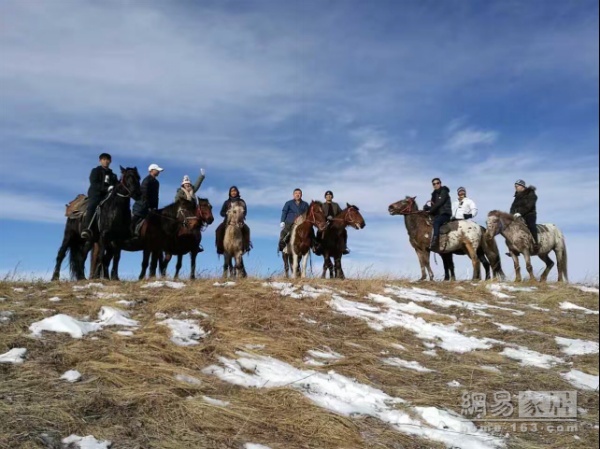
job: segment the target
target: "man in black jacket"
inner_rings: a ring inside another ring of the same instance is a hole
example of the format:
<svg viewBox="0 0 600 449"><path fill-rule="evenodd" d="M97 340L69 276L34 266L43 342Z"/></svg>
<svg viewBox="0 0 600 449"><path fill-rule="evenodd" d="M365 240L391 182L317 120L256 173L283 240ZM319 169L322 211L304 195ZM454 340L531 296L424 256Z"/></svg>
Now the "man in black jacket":
<svg viewBox="0 0 600 449"><path fill-rule="evenodd" d="M234 203L242 206L244 211L244 219L247 215L247 206L245 201L241 198L239 190L236 186L232 186L229 190L229 198L223 204L220 214L225 220L216 228L216 240L217 254L221 255L224 254L224 241L226 226L227 213ZM244 252L251 250L250 241L250 229L245 223L242 231L244 246Z"/></svg>
<svg viewBox="0 0 600 449"><path fill-rule="evenodd" d="M326 218L329 223L338 215L342 212L342 210L339 205L339 204L333 201L334 195L332 191L327 191L324 196L325 200L323 204L323 211ZM314 254L318 256L322 255L322 241L325 235L326 230L322 231L317 231L313 249ZM343 235L344 235L345 247L343 254L346 255L350 252L347 248L347 240L348 236L346 231L344 228Z"/></svg>
<svg viewBox="0 0 600 449"><path fill-rule="evenodd" d="M448 187L442 185L442 182L440 178L434 178L432 182L434 189L431 198L431 206L426 206L425 209L427 211L434 217L433 222L433 234L429 250L432 251L438 247L439 243L440 230L442 226L451 220L452 214L452 205L450 195L450 191Z"/></svg>
<svg viewBox="0 0 600 449"><path fill-rule="evenodd" d="M118 182L118 178L109 167L112 159L109 153L102 153L99 157L100 165L92 170L89 177L90 185L88 192L88 201L87 210L83 223L81 237L88 240L92 234L90 228L95 217L96 210L101 202L112 190Z"/></svg>
<svg viewBox="0 0 600 449"><path fill-rule="evenodd" d="M514 215L515 218L522 218L526 223L534 239L534 246L533 250L535 253L539 252L539 245L537 225L537 202L538 198L536 192L536 188L532 186L527 187L525 180L517 180L515 184L515 191L514 200L510 210L510 213Z"/></svg>
<svg viewBox="0 0 600 449"><path fill-rule="evenodd" d="M147 177L141 182L141 198L134 203L132 210L133 213L131 225L132 233L135 237L139 237L138 233L138 224L147 217L148 213L152 210L158 209L159 205L159 196L160 184L157 178L164 169L156 164L151 164L148 169L149 173Z"/></svg>

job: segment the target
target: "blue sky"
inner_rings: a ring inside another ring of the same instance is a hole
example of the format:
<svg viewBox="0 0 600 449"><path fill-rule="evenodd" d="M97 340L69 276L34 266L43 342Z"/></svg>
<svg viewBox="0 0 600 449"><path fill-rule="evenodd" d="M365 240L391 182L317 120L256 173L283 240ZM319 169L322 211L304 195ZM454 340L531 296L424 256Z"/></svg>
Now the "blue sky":
<svg viewBox="0 0 600 449"><path fill-rule="evenodd" d="M510 208L514 181L521 177L539 188L539 222L555 223L566 232L572 280L598 281L598 82L598 3L594 1L290 1L60 1L11 0L0 3L0 142L3 172L0 182L0 274L16 270L19 275L49 276L64 228L64 204L87 189L88 174L103 150L113 154L113 166L137 166L142 172L154 161L167 169L161 176L161 205L169 205L184 173L194 177L202 166L208 173L201 192L218 209L226 198L229 185L238 185L248 205L255 249L246 262L252 274L267 274L281 270L276 250L280 209L295 187L302 187L307 199L321 199L326 189L333 189L339 202L359 205L368 223L364 231L349 231L352 254L345 262L351 275L417 275L418 261L409 244L402 217L389 217L386 206L410 194L422 202L431 194L430 178L440 175L454 193L459 184L466 186L482 211L477 221L484 223L488 210ZM214 274L221 264L212 250L215 224L204 234L206 253L199 255L199 269ZM139 272L140 254L125 254L121 273L132 278ZM459 260L460 276L467 276L467 259ZM512 275L512 261L504 259L506 271Z"/></svg>

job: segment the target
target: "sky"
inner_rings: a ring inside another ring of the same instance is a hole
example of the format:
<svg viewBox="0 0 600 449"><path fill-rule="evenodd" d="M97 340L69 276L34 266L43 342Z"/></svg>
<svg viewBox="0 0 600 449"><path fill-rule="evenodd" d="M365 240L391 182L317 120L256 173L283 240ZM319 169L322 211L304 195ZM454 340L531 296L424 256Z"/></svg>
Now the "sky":
<svg viewBox="0 0 600 449"><path fill-rule="evenodd" d="M598 1L548 1L310 0L281 2L274 0L141 1L7 0L0 2L0 146L2 153L0 192L0 276L49 278L64 230L64 204L87 190L89 171L97 165L100 152L112 153L113 167L136 166L144 174L150 162L162 165L160 206L170 205L183 176L195 177L203 167L207 175L199 196L208 197L218 213L231 185L237 185L247 203L255 250L245 259L250 275L272 275L283 269L276 252L281 209L296 187L303 188L305 200L320 199L331 188L338 203L359 205L368 226L362 231L348 230L351 255L344 259L347 274L356 277L420 275L418 260L408 240L403 218L388 216L388 206L410 194L421 205L430 198L432 177L440 176L456 198L456 188L464 185L481 210L477 221L484 225L488 210L509 210L517 178L538 187L539 222L559 225L567 239L571 281L598 282L599 16ZM214 250L214 223L203 236L205 251L197 258L200 275L218 274L221 264ZM122 277L134 279L140 271L141 254L125 253L121 265ZM470 275L467 257L457 257L457 274L464 279ZM505 272L513 278L512 260L503 257ZM435 273L442 276L441 260L431 260ZM316 274L323 260L313 257ZM538 274L543 265L538 259L534 265Z"/></svg>

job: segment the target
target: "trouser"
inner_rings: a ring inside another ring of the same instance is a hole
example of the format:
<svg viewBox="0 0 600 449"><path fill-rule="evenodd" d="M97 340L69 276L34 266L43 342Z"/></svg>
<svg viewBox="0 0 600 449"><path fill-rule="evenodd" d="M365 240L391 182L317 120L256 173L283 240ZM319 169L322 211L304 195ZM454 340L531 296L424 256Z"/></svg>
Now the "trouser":
<svg viewBox="0 0 600 449"><path fill-rule="evenodd" d="M96 210L100 203L102 198L100 197L88 197L87 210L84 219L82 229L84 230L90 228L93 222L92 220L98 217L94 217Z"/></svg>
<svg viewBox="0 0 600 449"><path fill-rule="evenodd" d="M289 240L289 236L291 232L293 225L293 223L285 223L285 227L281 230L279 244L279 249L281 252Z"/></svg>
<svg viewBox="0 0 600 449"><path fill-rule="evenodd" d="M434 218L433 225L433 237L435 238L439 238L440 232L441 227L445 224L448 223L451 219L451 215L447 214L444 214L437 216Z"/></svg>
<svg viewBox="0 0 600 449"><path fill-rule="evenodd" d="M533 236L534 242L536 245L539 244L538 236L537 221L537 215L530 215L526 217L524 217L524 218L528 228Z"/></svg>
<svg viewBox="0 0 600 449"><path fill-rule="evenodd" d="M227 226L225 222L223 222L216 228L216 242L217 254L221 255L224 254L224 242L226 227ZM242 232L243 244L244 248L244 252L248 252L251 248L250 228L245 224L243 225Z"/></svg>
<svg viewBox="0 0 600 449"><path fill-rule="evenodd" d="M135 237L139 237L138 233L136 232L137 230L138 225L145 219L145 215L134 214L132 215L131 224L131 235Z"/></svg>

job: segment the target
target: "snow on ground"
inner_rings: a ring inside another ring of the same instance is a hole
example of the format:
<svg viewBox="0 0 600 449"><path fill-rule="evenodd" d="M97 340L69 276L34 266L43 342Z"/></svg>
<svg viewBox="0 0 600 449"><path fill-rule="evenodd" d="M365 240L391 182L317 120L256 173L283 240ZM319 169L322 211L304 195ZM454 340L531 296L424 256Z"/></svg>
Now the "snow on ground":
<svg viewBox="0 0 600 449"><path fill-rule="evenodd" d="M70 383L74 383L80 380L82 376L81 373L75 370L70 370L66 372L59 379L64 380Z"/></svg>
<svg viewBox="0 0 600 449"><path fill-rule="evenodd" d="M549 369L556 365L567 363L562 359L549 355L542 354L524 347L520 347L516 348L507 348L500 354L511 359L519 361L521 366L529 366L546 369Z"/></svg>
<svg viewBox="0 0 600 449"><path fill-rule="evenodd" d="M511 325L507 325L499 323L492 323L495 325L500 329L498 330L504 331L511 332L509 331L521 332L523 331L519 328Z"/></svg>
<svg viewBox="0 0 600 449"><path fill-rule="evenodd" d="M431 373L436 371L423 367L419 362L413 361L411 362L403 360L399 358L389 358L381 360L385 365L413 370L422 373Z"/></svg>
<svg viewBox="0 0 600 449"><path fill-rule="evenodd" d="M484 366L480 366L480 367L482 370L496 374L502 374L502 372L498 367L489 365L482 365Z"/></svg>
<svg viewBox="0 0 600 449"><path fill-rule="evenodd" d="M265 287L271 288L279 291L281 296L290 297L294 299L315 299L324 294L332 293L327 289L316 289L308 285L304 285L301 287L295 286L291 283L271 282L261 284Z"/></svg>
<svg viewBox="0 0 600 449"><path fill-rule="evenodd" d="M549 313L547 312L551 312L551 309L540 307L539 305L535 304L529 304L528 307L533 310Z"/></svg>
<svg viewBox="0 0 600 449"><path fill-rule="evenodd" d="M14 314L14 312L10 311L0 311L0 324L7 323L11 320L11 318Z"/></svg>
<svg viewBox="0 0 600 449"><path fill-rule="evenodd" d="M461 383L455 380L453 381L448 383L447 386L451 388L459 388L463 385Z"/></svg>
<svg viewBox="0 0 600 449"><path fill-rule="evenodd" d="M267 446L261 445L262 444L251 443L247 443L244 445L244 449L271 449Z"/></svg>
<svg viewBox="0 0 600 449"><path fill-rule="evenodd" d="M580 285L575 287L579 289L579 290L583 292L588 293L600 294L600 290L596 287L592 287Z"/></svg>
<svg viewBox="0 0 600 449"><path fill-rule="evenodd" d="M211 398L207 396L203 396L202 398L206 403L219 407L227 408L230 404L229 402L219 400Z"/></svg>
<svg viewBox="0 0 600 449"><path fill-rule="evenodd" d="M418 338L436 342L439 347L451 352L464 353L480 349L490 349L493 345L489 340L465 336L458 332L457 327L461 324L445 325L434 323L429 323L421 318L401 312L395 308L388 307L386 310L347 300L334 294L330 303L332 308L342 314L364 320L373 329L381 331L386 328L401 327L414 332Z"/></svg>
<svg viewBox="0 0 600 449"><path fill-rule="evenodd" d="M226 282L221 283L217 282L212 285L215 287L222 287L227 288L234 287L236 284L236 282L230 281Z"/></svg>
<svg viewBox="0 0 600 449"><path fill-rule="evenodd" d="M197 345L199 340L206 337L209 334L200 327L196 321L192 320L179 320L170 318L159 323L159 324L168 326L171 330L171 341L179 346L188 346Z"/></svg>
<svg viewBox="0 0 600 449"><path fill-rule="evenodd" d="M582 312L586 314L592 314L599 315L600 313L599 311L596 311L588 309L584 307L579 306L570 302L562 302L559 307L563 310L569 310L578 311Z"/></svg>
<svg viewBox="0 0 600 449"><path fill-rule="evenodd" d="M59 297L56 296L54 297L49 298L50 303L51 302L55 302L54 303L62 301L63 300Z"/></svg>
<svg viewBox="0 0 600 449"><path fill-rule="evenodd" d="M577 370L572 370L567 373L561 374L562 377L569 382L574 386L579 389L584 390L594 391L598 390L599 386L599 376L590 375Z"/></svg>
<svg viewBox="0 0 600 449"><path fill-rule="evenodd" d="M122 336L129 337L134 336L134 332L130 330L126 330L122 331L118 331L115 333Z"/></svg>
<svg viewBox="0 0 600 449"><path fill-rule="evenodd" d="M511 312L514 316L522 316L526 313L518 310L486 304L482 304L459 300L451 299L447 299L441 296L437 292L413 287L409 289L400 287L389 286L385 289L385 293L392 294L398 297L418 302L425 302L443 308L449 308L454 307L466 309L472 311L480 316L489 317L491 316L484 311L491 310L499 310Z"/></svg>
<svg viewBox="0 0 600 449"><path fill-rule="evenodd" d="M82 286L78 285L73 286L73 290L76 291L80 291L95 288L104 288L104 285L101 283L89 283L87 284Z"/></svg>
<svg viewBox="0 0 600 449"><path fill-rule="evenodd" d="M27 349L23 348L14 348L3 354L0 354L0 363L21 364L24 362L24 357L27 353Z"/></svg>
<svg viewBox="0 0 600 449"><path fill-rule="evenodd" d="M200 385L202 382L198 379L194 377L188 375L182 374L178 374L174 376L177 381L178 381L192 385Z"/></svg>
<svg viewBox="0 0 600 449"><path fill-rule="evenodd" d="M557 344L562 347L562 351L566 354L572 356L580 355L597 354L600 352L599 342L588 341L577 339L571 339L559 337L555 338Z"/></svg>
<svg viewBox="0 0 600 449"><path fill-rule="evenodd" d="M136 327L140 324L138 321L130 319L128 312L116 309L108 306L101 307L99 314L99 322L104 326L117 326Z"/></svg>
<svg viewBox="0 0 600 449"><path fill-rule="evenodd" d="M112 444L110 441L99 441L94 437L90 435L85 437L81 437L76 435L72 435L68 437L63 439L62 442L65 446L66 445L72 444L81 449L109 449Z"/></svg>
<svg viewBox="0 0 600 449"><path fill-rule="evenodd" d="M175 289L182 289L186 287L185 283L180 282L166 281L156 281L145 284L140 288L148 289L161 288L165 287Z"/></svg>
<svg viewBox="0 0 600 449"><path fill-rule="evenodd" d="M418 305L413 302L407 304L399 303L388 297L376 294L369 294L367 298L377 303L386 305L391 308L394 308L400 311L415 315L416 314L427 314L438 315L437 312L431 310Z"/></svg>
<svg viewBox="0 0 600 449"><path fill-rule="evenodd" d="M101 330L102 325L98 323L87 322L77 320L68 315L63 314L59 314L34 323L30 325L29 329L34 337L41 337L43 331L62 333L66 333L77 339L83 338L84 335Z"/></svg>
<svg viewBox="0 0 600 449"><path fill-rule="evenodd" d="M96 291L95 296L101 299L117 299L125 297L126 295L122 293L115 293L101 292L97 292Z"/></svg>
<svg viewBox="0 0 600 449"><path fill-rule="evenodd" d="M412 412L421 416L423 420L416 419L404 411L394 408L398 404L407 404L403 399L391 397L382 391L355 381L331 371L327 374L310 371L302 371L286 363L273 358L239 352L237 360L219 357L222 366L213 365L203 370L205 374L214 375L224 381L244 387L265 388L280 388L287 387L297 389L319 406L338 414L350 417L355 415L370 416L378 419L392 426L399 432L428 439L464 449L488 449L504 447L504 441L484 433L458 415L434 408L412 408Z"/></svg>
<svg viewBox="0 0 600 449"><path fill-rule="evenodd" d="M121 300L117 301L116 300L116 304L123 305L121 306L128 307L133 307L136 303L135 301Z"/></svg>
<svg viewBox="0 0 600 449"><path fill-rule="evenodd" d="M491 284L487 286L488 289L492 291L503 291L501 290L512 292L533 292L537 291L537 287L517 287L502 283L498 283L500 284Z"/></svg>

